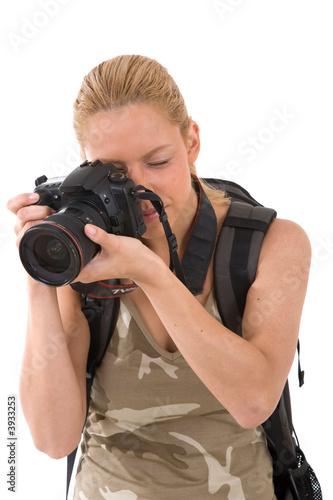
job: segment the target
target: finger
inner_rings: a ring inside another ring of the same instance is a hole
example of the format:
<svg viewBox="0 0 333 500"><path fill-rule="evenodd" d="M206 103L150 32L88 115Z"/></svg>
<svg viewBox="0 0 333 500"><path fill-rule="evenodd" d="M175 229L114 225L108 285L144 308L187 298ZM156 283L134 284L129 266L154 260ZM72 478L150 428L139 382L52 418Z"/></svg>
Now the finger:
<svg viewBox="0 0 333 500"><path fill-rule="evenodd" d="M102 229L97 226L95 226L90 224L86 224L84 230L85 230L85 234L94 242L100 245L101 247L106 241L106 240L110 235Z"/></svg>
<svg viewBox="0 0 333 500"><path fill-rule="evenodd" d="M7 207L10 211L16 215L17 215L18 209L19 211L22 207L27 206L34 204L39 200L39 196L38 193L23 193L11 199L7 202Z"/></svg>
<svg viewBox="0 0 333 500"><path fill-rule="evenodd" d="M21 238L25 232L33 226L37 224L42 222L50 215L56 211L47 206L37 205L33 206L27 206L20 208L17 212L17 216L16 223L14 227L14 231L17 237L17 246L19 243Z"/></svg>
<svg viewBox="0 0 333 500"><path fill-rule="evenodd" d="M119 236L108 233L102 229L97 226L89 224L86 224L84 229L87 237L92 241L101 247L100 253L105 257L111 253L109 252L115 253L113 252L118 252L119 248L119 244L121 244Z"/></svg>
<svg viewBox="0 0 333 500"><path fill-rule="evenodd" d="M17 216L18 222L24 224L29 221L34 221L44 219L56 211L45 205L33 205L31 206L26 206L22 207L17 210Z"/></svg>
<svg viewBox="0 0 333 500"><path fill-rule="evenodd" d="M19 247L20 243L20 242L26 231L40 222L42 222L42 220L36 221L26 223L23 227L18 224L16 224L14 230L15 234L17 237L16 242L16 246Z"/></svg>

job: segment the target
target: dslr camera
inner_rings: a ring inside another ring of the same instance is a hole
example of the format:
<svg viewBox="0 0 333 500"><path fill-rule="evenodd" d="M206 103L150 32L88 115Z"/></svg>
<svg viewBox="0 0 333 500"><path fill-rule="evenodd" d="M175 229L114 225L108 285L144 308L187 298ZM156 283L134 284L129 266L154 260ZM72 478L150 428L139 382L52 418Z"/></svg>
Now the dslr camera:
<svg viewBox="0 0 333 500"><path fill-rule="evenodd" d="M135 186L133 181L120 172L112 163L105 163L98 160L92 162L85 161L66 177L49 179L44 176L40 177L35 181L36 187L34 191L41 195L37 205L47 205L57 211L40 223L28 229L21 239L19 250L21 261L27 272L37 281L46 285L56 287L66 285L74 281L82 269L94 256L99 251L100 247L89 239L84 232L84 227L87 223L95 225L112 234L128 236L138 238L144 234L146 228L139 200L135 195Z"/></svg>

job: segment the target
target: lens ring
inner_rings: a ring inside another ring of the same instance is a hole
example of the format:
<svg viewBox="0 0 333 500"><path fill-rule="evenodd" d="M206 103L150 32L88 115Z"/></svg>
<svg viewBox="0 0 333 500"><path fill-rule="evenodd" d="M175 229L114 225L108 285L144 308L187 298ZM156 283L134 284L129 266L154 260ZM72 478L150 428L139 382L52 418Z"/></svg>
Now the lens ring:
<svg viewBox="0 0 333 500"><path fill-rule="evenodd" d="M33 278L42 283L51 286L63 286L73 281L79 273L82 267L82 252L77 242L67 230L53 223L44 222L34 226L27 231L23 237L20 244L20 256L26 270ZM51 241L55 241L62 246L64 252L63 259L58 262L47 254L47 248ZM40 225L43 224L42 232Z"/></svg>

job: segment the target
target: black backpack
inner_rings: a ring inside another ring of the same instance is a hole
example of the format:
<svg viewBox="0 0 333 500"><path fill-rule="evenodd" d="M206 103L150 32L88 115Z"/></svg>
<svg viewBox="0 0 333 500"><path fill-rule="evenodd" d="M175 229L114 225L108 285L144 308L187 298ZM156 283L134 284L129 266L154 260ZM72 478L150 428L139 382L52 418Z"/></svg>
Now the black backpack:
<svg viewBox="0 0 333 500"><path fill-rule="evenodd" d="M230 198L231 204L217 243L214 259L214 288L219 312L224 325L238 335L242 335L242 321L247 293L254 280L262 241L271 222L277 214L274 210L261 206L244 188L233 182L214 179L205 179L206 182L215 188L225 191ZM275 410L268 420L262 424L267 438L268 448L273 460L273 480L277 500L322 500L321 488L318 480L301 449L293 426L288 381L287 381L280 400ZM87 408L89 407L90 393L95 371L101 362L111 338L117 320L120 300L116 295L111 298L98 297L93 293L87 293L83 290L81 306L90 326L91 340L87 368ZM77 449L68 456L67 479L67 496L75 458ZM301 369L298 356L298 374L300 387L304 382L304 373ZM220 299L223 290L223 301ZM117 290L112 291L117 295Z"/></svg>

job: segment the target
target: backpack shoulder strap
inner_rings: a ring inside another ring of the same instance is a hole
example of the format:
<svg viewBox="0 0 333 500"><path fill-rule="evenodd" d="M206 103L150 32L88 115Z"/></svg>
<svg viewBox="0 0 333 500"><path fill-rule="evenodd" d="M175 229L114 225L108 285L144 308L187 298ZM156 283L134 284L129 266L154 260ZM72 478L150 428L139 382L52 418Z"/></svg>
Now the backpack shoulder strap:
<svg viewBox="0 0 333 500"><path fill-rule="evenodd" d="M275 210L264 207L257 202L242 188L235 183L213 180L209 183L221 190L225 190L231 199L229 211L222 227L215 251L214 262L214 286L217 304L222 321L224 325L238 335L242 335L242 319L245 307L247 293L255 278L260 251L263 240L270 224L276 215ZM308 466L305 456L300 449L293 425L288 380L274 413L262 424L267 438L268 448L273 460L273 478L276 496L280 499L300 500L294 478L300 474L300 460L302 460L302 470ZM304 375L299 364L299 382L302 386Z"/></svg>
<svg viewBox="0 0 333 500"><path fill-rule="evenodd" d="M118 315L120 301L119 297L104 299L100 300L87 295L82 295L81 304L81 308L88 322L90 331L90 345L87 364L87 377L93 377L96 369L100 365L111 339Z"/></svg>
<svg viewBox="0 0 333 500"><path fill-rule="evenodd" d="M231 200L231 204L218 239L214 260L214 286L219 312L223 323L238 335L242 335L241 325L247 293L255 278L259 255L264 236L276 214L275 210L258 205L254 206L244 201L235 201Z"/></svg>
<svg viewBox="0 0 333 500"><path fill-rule="evenodd" d="M221 191L225 191L228 197L229 197L234 201L243 201L253 206L264 206L255 199L252 196L247 190L238 184L232 181L212 178L203 178L204 182L212 187Z"/></svg>
<svg viewBox="0 0 333 500"><path fill-rule="evenodd" d="M96 298L89 295L81 294L81 308L88 322L90 331L90 345L87 364L86 379L87 413L89 407L90 399L90 395L93 379L96 369L101 363L112 336L118 315L120 302L119 297L104 299ZM67 470L66 499L67 499L77 451L77 447L67 458Z"/></svg>

